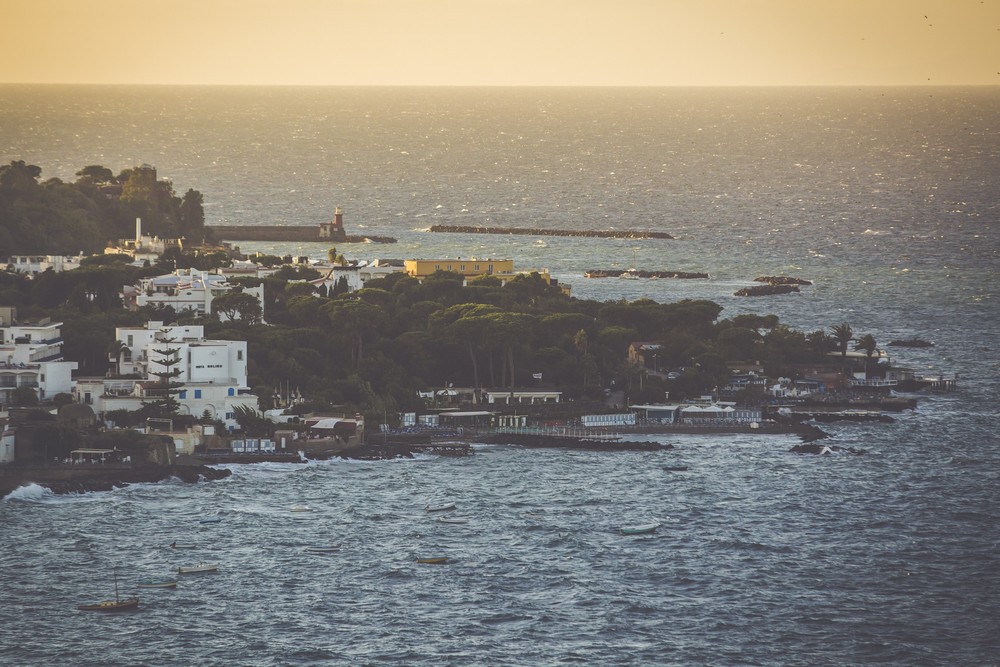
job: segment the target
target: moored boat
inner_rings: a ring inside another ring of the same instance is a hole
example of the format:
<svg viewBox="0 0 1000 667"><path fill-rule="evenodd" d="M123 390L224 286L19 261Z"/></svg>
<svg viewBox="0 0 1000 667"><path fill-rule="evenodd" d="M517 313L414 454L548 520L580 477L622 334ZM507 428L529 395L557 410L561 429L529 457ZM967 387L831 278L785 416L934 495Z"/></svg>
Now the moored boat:
<svg viewBox="0 0 1000 667"><path fill-rule="evenodd" d="M648 524L643 524L620 527L620 533L623 535L640 535L653 533L661 525L658 523L650 523Z"/></svg>
<svg viewBox="0 0 1000 667"><path fill-rule="evenodd" d="M199 520L199 524L211 524L220 523L222 519L216 516L214 517L206 517Z"/></svg>
<svg viewBox="0 0 1000 667"><path fill-rule="evenodd" d="M314 545L312 546L307 546L303 549L307 552L314 553L331 553L339 551L339 546L335 545Z"/></svg>
<svg viewBox="0 0 1000 667"><path fill-rule="evenodd" d="M160 581L141 582L137 584L138 588L150 589L157 588L176 588L177 584L177 580L166 580Z"/></svg>
<svg viewBox="0 0 1000 667"><path fill-rule="evenodd" d="M445 564L450 560L446 557L427 557L425 558L417 558L415 562L422 564Z"/></svg>
<svg viewBox="0 0 1000 667"><path fill-rule="evenodd" d="M122 599L119 594L117 579L117 568L113 568L115 596L115 600L106 600L98 603L78 605L76 609L86 611L115 612L131 610L137 609L139 604L139 598L137 597Z"/></svg>
<svg viewBox="0 0 1000 667"><path fill-rule="evenodd" d="M444 516L436 519L437 522L451 524L463 524L468 523L469 519L465 517L451 516Z"/></svg>
<svg viewBox="0 0 1000 667"><path fill-rule="evenodd" d="M426 505L424 509L429 512L433 512L450 510L455 509L456 505L454 502L448 502L446 503L434 504L430 504Z"/></svg>
<svg viewBox="0 0 1000 667"><path fill-rule="evenodd" d="M184 566L178 567L178 574L211 573L218 572L218 564L199 563L199 564L192 566Z"/></svg>

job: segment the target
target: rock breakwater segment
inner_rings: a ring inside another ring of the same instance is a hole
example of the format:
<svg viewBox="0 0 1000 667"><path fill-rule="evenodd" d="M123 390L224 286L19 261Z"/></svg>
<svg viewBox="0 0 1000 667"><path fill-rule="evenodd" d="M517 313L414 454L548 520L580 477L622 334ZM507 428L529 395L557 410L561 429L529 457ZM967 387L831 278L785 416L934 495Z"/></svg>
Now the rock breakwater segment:
<svg viewBox="0 0 1000 667"><path fill-rule="evenodd" d="M430 232L443 233L492 234L580 237L603 238L644 239L674 239L670 234L659 232L627 230L620 231L614 230L598 230L594 231L529 228L476 226L444 225L434 225L430 227Z"/></svg>
<svg viewBox="0 0 1000 667"><path fill-rule="evenodd" d="M663 271L610 269L606 270L600 269L585 270L584 277L593 278L622 277L622 276L639 278L654 279L665 278L688 279L708 279L710 274L701 272Z"/></svg>

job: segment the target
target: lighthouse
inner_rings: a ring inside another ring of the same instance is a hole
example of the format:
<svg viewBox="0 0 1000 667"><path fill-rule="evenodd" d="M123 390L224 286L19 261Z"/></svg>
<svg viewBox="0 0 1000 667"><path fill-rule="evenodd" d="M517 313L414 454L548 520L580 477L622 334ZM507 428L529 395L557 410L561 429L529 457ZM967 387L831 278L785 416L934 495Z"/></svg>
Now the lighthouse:
<svg viewBox="0 0 1000 667"><path fill-rule="evenodd" d="M322 239L329 239L335 241L345 241L346 235L343 225L343 213L339 206L335 208L333 222L320 223L319 237Z"/></svg>

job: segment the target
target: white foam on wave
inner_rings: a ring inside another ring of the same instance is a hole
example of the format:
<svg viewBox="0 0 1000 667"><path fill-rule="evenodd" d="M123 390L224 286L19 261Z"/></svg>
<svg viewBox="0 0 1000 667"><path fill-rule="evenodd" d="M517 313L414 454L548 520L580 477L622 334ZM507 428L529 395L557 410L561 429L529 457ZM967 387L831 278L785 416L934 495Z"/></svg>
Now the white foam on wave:
<svg viewBox="0 0 1000 667"><path fill-rule="evenodd" d="M35 483L19 487L3 498L4 501L39 502L47 498L55 495L51 490Z"/></svg>

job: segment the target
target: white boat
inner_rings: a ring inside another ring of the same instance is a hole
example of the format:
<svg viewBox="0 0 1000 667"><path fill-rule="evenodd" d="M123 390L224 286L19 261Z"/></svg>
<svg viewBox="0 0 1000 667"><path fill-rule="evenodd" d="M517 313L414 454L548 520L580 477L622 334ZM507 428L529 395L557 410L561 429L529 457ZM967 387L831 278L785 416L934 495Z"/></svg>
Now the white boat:
<svg viewBox="0 0 1000 667"><path fill-rule="evenodd" d="M628 526L623 526L619 528L622 535L639 535L653 533L661 525L658 523L650 523L648 524L643 524Z"/></svg>
<svg viewBox="0 0 1000 667"><path fill-rule="evenodd" d="M314 553L333 553L339 551L339 546L335 545L314 545L312 546L307 546L303 549L307 552Z"/></svg>
<svg viewBox="0 0 1000 667"><path fill-rule="evenodd" d="M178 574L184 574L209 573L218 572L218 564L199 563L198 565L183 567L185 566L178 567Z"/></svg>
<svg viewBox="0 0 1000 667"><path fill-rule="evenodd" d="M465 517L452 516L450 517L444 516L446 517L440 517L436 519L437 522L451 524L463 524L468 523L469 519Z"/></svg>
<svg viewBox="0 0 1000 667"><path fill-rule="evenodd" d="M434 504L430 504L426 505L424 509L429 512L433 512L450 510L455 509L456 505L454 502L446 502L448 503Z"/></svg>

